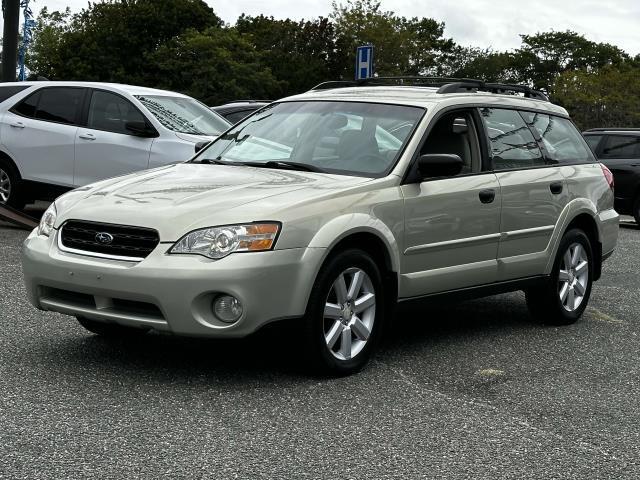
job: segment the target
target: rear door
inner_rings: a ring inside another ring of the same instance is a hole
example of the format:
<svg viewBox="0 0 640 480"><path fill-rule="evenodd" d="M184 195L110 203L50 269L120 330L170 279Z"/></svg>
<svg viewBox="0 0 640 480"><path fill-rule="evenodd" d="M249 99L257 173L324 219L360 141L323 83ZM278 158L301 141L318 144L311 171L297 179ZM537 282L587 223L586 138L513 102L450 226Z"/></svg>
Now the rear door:
<svg viewBox="0 0 640 480"><path fill-rule="evenodd" d="M522 278L542 274L546 265L547 257L544 251L548 246L556 224L564 207L568 203L569 197L564 177L557 162L546 158L536 138L518 110L495 108L482 108L481 112L490 146L492 167L497 177L502 191L501 236L498 253L498 281Z"/></svg>
<svg viewBox="0 0 640 480"><path fill-rule="evenodd" d="M88 103L85 125L77 130L75 142L75 158L74 181L75 185L83 185L107 178L130 173L148 168L151 149L154 139L137 136L133 135L126 127L127 122L146 122L144 115L125 97L110 91L92 89Z"/></svg>
<svg viewBox="0 0 640 480"><path fill-rule="evenodd" d="M66 186L73 186L74 146L75 137L86 89L78 87L45 87L28 96L8 111L4 118L2 135L3 143L17 164L24 179L41 182Z"/></svg>
<svg viewBox="0 0 640 480"><path fill-rule="evenodd" d="M615 186L616 207L621 213L626 214L632 213L633 204L639 192L640 180L640 135L626 135L617 133L613 134L609 133L604 138L599 148L598 153L599 159L610 169L614 176Z"/></svg>

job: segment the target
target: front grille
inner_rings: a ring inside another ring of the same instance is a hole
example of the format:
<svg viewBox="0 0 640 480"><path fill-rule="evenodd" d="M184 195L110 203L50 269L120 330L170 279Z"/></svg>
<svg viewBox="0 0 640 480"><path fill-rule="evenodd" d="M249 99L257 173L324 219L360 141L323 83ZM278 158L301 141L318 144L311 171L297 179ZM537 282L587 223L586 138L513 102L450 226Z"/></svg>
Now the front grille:
<svg viewBox="0 0 640 480"><path fill-rule="evenodd" d="M140 258L146 258L159 243L158 231L148 228L118 225L86 221L69 220L62 225L60 240L63 247L70 249L92 253L119 257ZM99 242L97 238L101 234L107 234L106 238L112 238L112 242Z"/></svg>

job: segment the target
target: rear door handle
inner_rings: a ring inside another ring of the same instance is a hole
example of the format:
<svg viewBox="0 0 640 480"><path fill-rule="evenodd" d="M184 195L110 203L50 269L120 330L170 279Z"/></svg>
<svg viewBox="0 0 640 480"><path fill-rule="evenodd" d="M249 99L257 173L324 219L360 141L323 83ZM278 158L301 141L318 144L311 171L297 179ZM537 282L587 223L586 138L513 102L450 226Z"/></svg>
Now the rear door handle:
<svg viewBox="0 0 640 480"><path fill-rule="evenodd" d="M79 134L79 138L87 140L94 140L96 139L95 135L94 135L90 133L81 133L83 134Z"/></svg>
<svg viewBox="0 0 640 480"><path fill-rule="evenodd" d="M560 182L555 182L551 183L549 187L552 194L558 194L562 193L563 189L563 183L559 181Z"/></svg>
<svg viewBox="0 0 640 480"><path fill-rule="evenodd" d="M479 192L479 198L482 203L486 204L491 203L494 201L496 193L494 189L487 189Z"/></svg>
<svg viewBox="0 0 640 480"><path fill-rule="evenodd" d="M25 128L25 125L21 122L13 122L9 125L12 127L17 128L21 128L19 129Z"/></svg>

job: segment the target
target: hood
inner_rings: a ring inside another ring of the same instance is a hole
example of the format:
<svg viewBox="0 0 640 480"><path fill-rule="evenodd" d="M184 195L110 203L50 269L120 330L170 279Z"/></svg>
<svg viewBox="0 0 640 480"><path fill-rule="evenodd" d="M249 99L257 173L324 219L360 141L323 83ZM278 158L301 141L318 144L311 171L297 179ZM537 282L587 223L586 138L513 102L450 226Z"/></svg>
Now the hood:
<svg viewBox="0 0 640 480"><path fill-rule="evenodd" d="M203 227L263 220L278 220L274 215L298 203L371 181L370 178L252 167L211 165L192 163L182 163L123 177L116 178L76 190L56 200L58 210L57 227L69 219L77 219L154 228L159 231L161 241L175 241L188 232Z"/></svg>
<svg viewBox="0 0 640 480"><path fill-rule="evenodd" d="M211 141L217 138L217 135L198 135L179 132L174 132L179 139L187 141L195 144L202 141Z"/></svg>

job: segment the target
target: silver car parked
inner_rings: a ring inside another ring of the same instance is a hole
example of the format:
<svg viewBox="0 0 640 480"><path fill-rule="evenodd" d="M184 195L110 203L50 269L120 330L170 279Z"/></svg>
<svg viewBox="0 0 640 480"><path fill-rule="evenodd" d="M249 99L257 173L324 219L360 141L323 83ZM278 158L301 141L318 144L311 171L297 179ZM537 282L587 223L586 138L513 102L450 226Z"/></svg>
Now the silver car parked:
<svg viewBox="0 0 640 480"><path fill-rule="evenodd" d="M453 83L426 81L419 86L390 85L380 81L322 85L307 93L277 101L233 127L187 162L95 183L58 197L23 245L23 269L30 301L37 308L73 315L91 332L106 335L135 335L154 329L185 336L243 337L276 320L296 318L303 340L300 351L315 368L334 374L347 374L362 368L370 357L397 302L448 295L478 296L524 289L532 315L546 322L565 325L576 321L584 311L604 261L616 247L619 217L613 208L613 184L608 169L597 162L565 110L550 103L542 94L522 87L467 80Z"/></svg>

